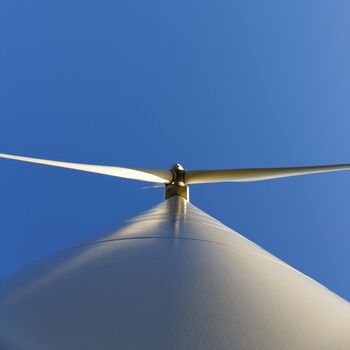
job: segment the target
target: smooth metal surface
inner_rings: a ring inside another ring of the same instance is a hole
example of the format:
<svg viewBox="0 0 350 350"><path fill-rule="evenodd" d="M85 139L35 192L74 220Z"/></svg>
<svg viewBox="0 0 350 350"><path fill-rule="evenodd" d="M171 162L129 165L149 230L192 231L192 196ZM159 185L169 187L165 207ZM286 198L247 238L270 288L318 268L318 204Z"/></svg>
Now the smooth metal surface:
<svg viewBox="0 0 350 350"><path fill-rule="evenodd" d="M3 281L0 286L0 350L77 350L154 349L303 350L350 350L350 304L313 280L299 272L179 197L174 196L147 212L130 220L127 225L107 235L102 235L44 259Z"/></svg>
<svg viewBox="0 0 350 350"><path fill-rule="evenodd" d="M0 153L0 158L4 158L45 165L60 167L77 170L95 173L112 176L136 180L149 182L160 183L169 183L173 177L171 172L167 170L148 169L134 168L129 168L113 166L108 166L96 165L73 163L49 160L34 158L25 157Z"/></svg>
<svg viewBox="0 0 350 350"><path fill-rule="evenodd" d="M186 185L193 184L223 182L247 182L267 180L286 177L296 176L339 171L350 170L350 164L342 164L340 165L310 166L304 167L273 168L240 169L207 170L187 171L185 172Z"/></svg>

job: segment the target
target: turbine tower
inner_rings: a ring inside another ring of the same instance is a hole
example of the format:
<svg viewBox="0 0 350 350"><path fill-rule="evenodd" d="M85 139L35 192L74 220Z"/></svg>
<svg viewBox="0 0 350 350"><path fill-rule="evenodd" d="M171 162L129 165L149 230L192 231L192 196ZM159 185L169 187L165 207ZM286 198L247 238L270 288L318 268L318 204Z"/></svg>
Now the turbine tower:
<svg viewBox="0 0 350 350"><path fill-rule="evenodd" d="M0 154L0 157L85 171L137 180L164 184L165 200L154 208L132 219L117 230L86 241L43 259L3 280L0 286L0 350L27 350L166 349L306 350L350 350L350 304L332 292L208 215L190 203L188 185L212 182L231 182L254 181L350 169L350 164L326 166L287 168L243 169L186 171L178 163L169 170L136 169L108 166L79 164Z"/></svg>

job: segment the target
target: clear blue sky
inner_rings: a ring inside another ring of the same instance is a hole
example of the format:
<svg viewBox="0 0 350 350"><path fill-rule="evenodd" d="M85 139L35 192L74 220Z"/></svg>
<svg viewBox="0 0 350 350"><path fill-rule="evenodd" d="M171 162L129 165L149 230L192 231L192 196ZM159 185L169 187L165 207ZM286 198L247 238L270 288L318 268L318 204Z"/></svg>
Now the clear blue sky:
<svg viewBox="0 0 350 350"><path fill-rule="evenodd" d="M263 167L337 163L350 163L350 40L349 1L238 1L226 0L146 1L76 0L50 1L2 0L0 6L0 152L69 161L126 166L168 168L176 161L188 168ZM256 183L207 185L191 187L191 199L194 204L350 301L350 171ZM75 242L106 230L162 201L162 190L141 190L145 184L85 173L0 160L0 276L6 275L26 264Z"/></svg>

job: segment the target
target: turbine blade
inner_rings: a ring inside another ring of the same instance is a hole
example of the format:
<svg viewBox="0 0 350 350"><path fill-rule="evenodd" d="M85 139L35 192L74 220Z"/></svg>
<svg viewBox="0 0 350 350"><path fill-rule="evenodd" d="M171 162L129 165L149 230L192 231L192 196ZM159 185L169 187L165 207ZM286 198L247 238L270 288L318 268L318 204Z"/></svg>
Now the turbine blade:
<svg viewBox="0 0 350 350"><path fill-rule="evenodd" d="M228 169L226 170L210 170L188 171L185 174L185 178L186 184L214 183L215 182L248 182L295 176L339 171L350 170L350 164L342 164L338 165L313 166L299 167L277 168Z"/></svg>
<svg viewBox="0 0 350 350"><path fill-rule="evenodd" d="M0 154L0 158L10 159L39 164L54 166L83 171L118 177L142 181L157 183L167 183L172 181L173 176L170 170L166 170L147 169L137 168L129 168L113 166L109 166L95 165L74 163L57 161L26 157L14 155L4 154Z"/></svg>

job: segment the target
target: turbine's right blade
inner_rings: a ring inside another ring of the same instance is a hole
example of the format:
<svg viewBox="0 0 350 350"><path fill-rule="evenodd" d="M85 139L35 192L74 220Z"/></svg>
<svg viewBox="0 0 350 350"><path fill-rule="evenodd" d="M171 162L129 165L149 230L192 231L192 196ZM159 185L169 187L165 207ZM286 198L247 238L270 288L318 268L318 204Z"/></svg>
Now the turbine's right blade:
<svg viewBox="0 0 350 350"><path fill-rule="evenodd" d="M337 171L350 170L350 164L342 164L340 165L310 166L304 167L274 168L231 169L223 170L210 170L186 171L185 176L186 184L215 183L213 182L249 182L265 180L302 175L314 174L326 172L332 172Z"/></svg>
<svg viewBox="0 0 350 350"><path fill-rule="evenodd" d="M173 176L170 170L165 170L148 169L134 168L128 168L113 166L106 166L85 164L73 163L49 160L34 158L5 154L0 154L0 158L4 158L39 164L54 166L83 171L90 172L112 176L136 180L157 183L168 183L172 181Z"/></svg>

